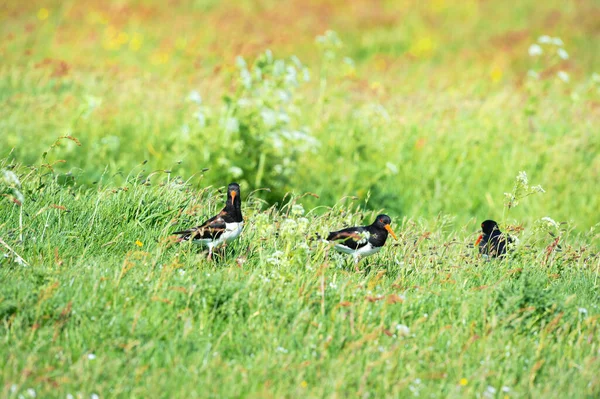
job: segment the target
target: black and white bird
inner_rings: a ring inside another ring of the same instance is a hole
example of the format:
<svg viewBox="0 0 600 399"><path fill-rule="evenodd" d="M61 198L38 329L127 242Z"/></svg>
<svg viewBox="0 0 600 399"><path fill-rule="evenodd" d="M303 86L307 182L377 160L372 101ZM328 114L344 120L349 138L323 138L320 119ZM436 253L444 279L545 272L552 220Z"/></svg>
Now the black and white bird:
<svg viewBox="0 0 600 399"><path fill-rule="evenodd" d="M481 224L482 232L476 241L475 245L478 245L480 254L493 258L504 256L506 253L508 244L513 243L513 238L501 232L497 223L492 220L486 220Z"/></svg>
<svg viewBox="0 0 600 399"><path fill-rule="evenodd" d="M333 243L336 250L353 256L356 270L358 271L358 264L361 258L371 255L377 252L382 248L386 241L389 233L395 240L397 238L390 225L392 219L388 216L383 214L377 216L375 220L371 225L365 226L352 227L329 233L326 241Z"/></svg>
<svg viewBox="0 0 600 399"><path fill-rule="evenodd" d="M225 243L232 241L241 234L244 225L241 209L241 203L240 188L237 183L231 183L228 187L226 206L217 215L205 221L202 225L185 230L174 232L173 234L182 236L178 240L179 242L188 241L208 247L208 259L212 259L213 248Z"/></svg>

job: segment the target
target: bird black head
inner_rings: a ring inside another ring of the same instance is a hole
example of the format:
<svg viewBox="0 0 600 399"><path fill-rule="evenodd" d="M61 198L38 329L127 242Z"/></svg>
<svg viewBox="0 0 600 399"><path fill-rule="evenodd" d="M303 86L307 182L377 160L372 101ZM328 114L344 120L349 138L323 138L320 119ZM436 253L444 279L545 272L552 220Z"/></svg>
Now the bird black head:
<svg viewBox="0 0 600 399"><path fill-rule="evenodd" d="M388 215L382 214L377 216L373 224L374 226L378 228L382 228L386 230L391 234L394 239L397 239L397 237L392 229L390 225L391 223L391 219Z"/></svg>
<svg viewBox="0 0 600 399"><path fill-rule="evenodd" d="M493 231L498 230L499 232L499 228L498 223L492 220L486 220L481 224L483 234L492 234Z"/></svg>
<svg viewBox="0 0 600 399"><path fill-rule="evenodd" d="M240 204L241 206L240 186L236 183L230 183L228 186L228 191L227 200L228 204L230 202L233 204Z"/></svg>

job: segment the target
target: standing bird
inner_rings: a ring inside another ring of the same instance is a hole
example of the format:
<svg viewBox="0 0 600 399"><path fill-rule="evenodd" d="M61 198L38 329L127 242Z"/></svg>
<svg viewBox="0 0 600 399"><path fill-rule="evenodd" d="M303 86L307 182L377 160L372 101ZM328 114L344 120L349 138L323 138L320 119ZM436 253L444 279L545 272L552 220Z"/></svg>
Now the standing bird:
<svg viewBox="0 0 600 399"><path fill-rule="evenodd" d="M353 255L356 271L360 271L357 265L361 258L371 255L377 252L382 248L386 241L389 233L394 239L398 239L390 226L391 220L389 216L383 214L377 216L375 220L371 225L367 226L352 227L329 233L326 241L334 243L334 247L337 251Z"/></svg>
<svg viewBox="0 0 600 399"><path fill-rule="evenodd" d="M212 259L213 248L233 240L241 234L243 227L243 219L241 209L241 203L240 188L237 183L231 183L228 187L227 199L225 207L215 216L205 221L202 225L185 230L175 232L172 234L181 235L179 242L192 240L193 243L200 244L208 247L209 251L208 256L208 260Z"/></svg>
<svg viewBox="0 0 600 399"><path fill-rule="evenodd" d="M492 220L485 220L481 225L482 231L475 244L479 246L479 250L480 254L491 257L501 257L506 254L507 244L513 242L513 239L509 236L501 232L497 223Z"/></svg>

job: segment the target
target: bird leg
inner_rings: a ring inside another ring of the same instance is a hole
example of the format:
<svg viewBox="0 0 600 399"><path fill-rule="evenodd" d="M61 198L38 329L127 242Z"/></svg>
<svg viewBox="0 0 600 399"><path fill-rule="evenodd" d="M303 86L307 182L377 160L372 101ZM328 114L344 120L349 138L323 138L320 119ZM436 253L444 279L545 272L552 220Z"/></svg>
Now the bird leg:
<svg viewBox="0 0 600 399"><path fill-rule="evenodd" d="M355 270L358 274L359 273L361 272L359 268L358 269L358 265L360 261L360 256L356 255L354 257L354 264Z"/></svg>
<svg viewBox="0 0 600 399"><path fill-rule="evenodd" d="M212 261L213 250L212 246L209 246L209 254L208 252L207 260Z"/></svg>

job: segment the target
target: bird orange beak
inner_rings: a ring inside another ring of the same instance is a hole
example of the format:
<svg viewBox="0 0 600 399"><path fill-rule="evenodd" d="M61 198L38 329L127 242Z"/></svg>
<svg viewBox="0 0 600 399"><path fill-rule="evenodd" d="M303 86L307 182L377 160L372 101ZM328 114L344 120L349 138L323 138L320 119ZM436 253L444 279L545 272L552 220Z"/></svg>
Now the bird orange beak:
<svg viewBox="0 0 600 399"><path fill-rule="evenodd" d="M232 199L232 203L233 203L237 194L236 191L232 191L231 194Z"/></svg>
<svg viewBox="0 0 600 399"><path fill-rule="evenodd" d="M480 234L475 243L475 245L479 245L479 244L481 241L483 237L483 234Z"/></svg>
<svg viewBox="0 0 600 399"><path fill-rule="evenodd" d="M397 236L396 235L389 224L387 225L385 225L385 229L390 233L395 240L397 240Z"/></svg>

